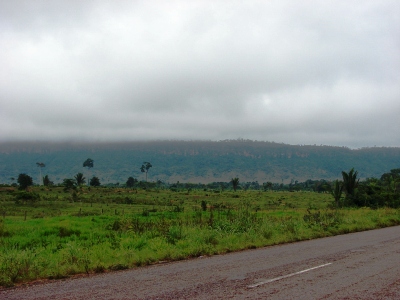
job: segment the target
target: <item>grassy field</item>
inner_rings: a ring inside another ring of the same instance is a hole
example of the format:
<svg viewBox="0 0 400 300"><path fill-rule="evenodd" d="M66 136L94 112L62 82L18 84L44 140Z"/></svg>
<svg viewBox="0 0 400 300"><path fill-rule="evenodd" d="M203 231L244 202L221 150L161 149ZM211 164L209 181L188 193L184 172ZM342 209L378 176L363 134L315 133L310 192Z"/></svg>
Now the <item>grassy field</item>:
<svg viewBox="0 0 400 300"><path fill-rule="evenodd" d="M0 286L9 286L38 279L56 279L82 273L97 273L136 267L164 261L176 260L253 248L377 228L400 224L400 210L386 208L374 209L332 209L333 197L329 194L306 192L280 192L242 191L238 192L203 190L138 190L103 188L83 188L73 192L66 192L60 187L49 188L35 187L31 194L5 187L0 189Z"/></svg>

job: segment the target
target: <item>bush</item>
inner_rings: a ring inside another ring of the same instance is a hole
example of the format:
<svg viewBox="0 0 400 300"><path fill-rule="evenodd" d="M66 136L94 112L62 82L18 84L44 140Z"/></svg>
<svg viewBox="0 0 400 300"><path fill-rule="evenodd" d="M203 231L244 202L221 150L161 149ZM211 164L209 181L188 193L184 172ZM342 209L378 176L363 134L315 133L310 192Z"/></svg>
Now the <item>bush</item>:
<svg viewBox="0 0 400 300"><path fill-rule="evenodd" d="M309 227L318 226L325 230L326 230L330 227L334 227L342 223L343 221L342 215L338 212L336 211L321 213L319 210L313 213L308 208L307 212L307 214L302 217L304 221Z"/></svg>
<svg viewBox="0 0 400 300"><path fill-rule="evenodd" d="M63 237L69 237L73 235L80 236L81 232L79 230L75 230L64 227L62 227L62 226L58 228L58 236L62 238Z"/></svg>
<svg viewBox="0 0 400 300"><path fill-rule="evenodd" d="M36 193L32 192L20 191L16 193L15 194L15 200L18 205L21 201L23 202L27 202L27 201L31 202L35 202L40 200L40 195Z"/></svg>
<svg viewBox="0 0 400 300"><path fill-rule="evenodd" d="M0 259L0 285L8 286L12 286L16 282L21 279L29 278L33 268L34 263L33 263L35 255L32 251L22 250L24 251L18 251L13 249L8 252L4 253L2 259Z"/></svg>

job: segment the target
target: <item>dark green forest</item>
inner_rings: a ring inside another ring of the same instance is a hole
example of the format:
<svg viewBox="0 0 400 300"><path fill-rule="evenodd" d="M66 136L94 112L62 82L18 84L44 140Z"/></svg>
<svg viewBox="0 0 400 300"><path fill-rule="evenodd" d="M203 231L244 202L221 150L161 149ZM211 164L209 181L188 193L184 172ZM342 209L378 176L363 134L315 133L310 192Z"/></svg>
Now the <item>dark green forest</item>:
<svg viewBox="0 0 400 300"><path fill-rule="evenodd" d="M289 145L280 143L241 140L209 141L159 141L115 143L78 143L4 142L0 144L0 183L12 184L21 172L30 175L35 183L39 182L40 175L46 176L55 183L61 183L66 178L71 178L80 171L88 178L97 176L102 184L117 183L125 183L130 176L143 181L147 175L149 181L160 181L168 183L184 182L197 183L228 182L236 176L243 182L250 182L286 184L311 180L334 180L342 177L342 171L353 168L358 171L358 176L363 179L370 178L378 178L385 173L400 166L400 148L377 147L357 149L343 147L308 145ZM146 174L141 171L142 162L151 162L152 168ZM93 168L83 168L83 162L89 158L93 160ZM43 163L45 167L39 167L38 162Z"/></svg>

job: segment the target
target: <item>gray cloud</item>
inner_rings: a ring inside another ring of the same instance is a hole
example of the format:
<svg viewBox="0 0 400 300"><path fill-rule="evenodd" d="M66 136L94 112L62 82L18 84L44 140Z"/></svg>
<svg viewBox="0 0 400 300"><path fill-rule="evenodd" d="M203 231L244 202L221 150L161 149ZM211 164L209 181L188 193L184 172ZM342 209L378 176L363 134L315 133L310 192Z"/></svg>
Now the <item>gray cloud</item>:
<svg viewBox="0 0 400 300"><path fill-rule="evenodd" d="M0 127L0 140L21 140L28 139L51 140L80 139L93 140L178 139L222 139L239 137L297 144L324 144L356 147L377 145L400 146L399 128L400 96L399 18L400 4L396 1L338 1L332 2L312 1L231 1L227 2L181 1L166 2L162 1L6 1L0 4L0 48Z"/></svg>

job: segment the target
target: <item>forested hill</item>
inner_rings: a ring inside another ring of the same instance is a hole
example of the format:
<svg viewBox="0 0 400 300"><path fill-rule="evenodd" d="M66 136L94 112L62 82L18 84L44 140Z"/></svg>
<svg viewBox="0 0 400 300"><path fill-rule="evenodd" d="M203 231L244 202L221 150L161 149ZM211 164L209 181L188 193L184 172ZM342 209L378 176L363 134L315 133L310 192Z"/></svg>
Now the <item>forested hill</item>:
<svg viewBox="0 0 400 300"><path fill-rule="evenodd" d="M248 181L286 183L292 180L304 181L308 179L325 179L329 180L339 178L343 169L347 171L353 167L358 171L361 178L378 177L392 169L400 167L400 148L396 147L389 148L381 147L365 148L354 150L344 147L305 145L294 145L246 140L228 140L219 142L207 141L163 141L116 143L41 143L37 142L21 143L0 143L0 183L12 183L11 178L17 178L20 173L27 173L38 183L39 171L36 162L43 162L42 175L48 175L53 182L59 183L65 178L71 178L80 171L87 177L96 176L100 178L101 183L125 183L129 175L143 181L145 175L139 170L143 162L150 162L154 166L149 170L148 177L150 181L160 180L171 183L178 182L207 183L217 181L228 181L233 177L239 177L241 182ZM88 158L94 159L94 167L90 170L83 168L83 162Z"/></svg>

